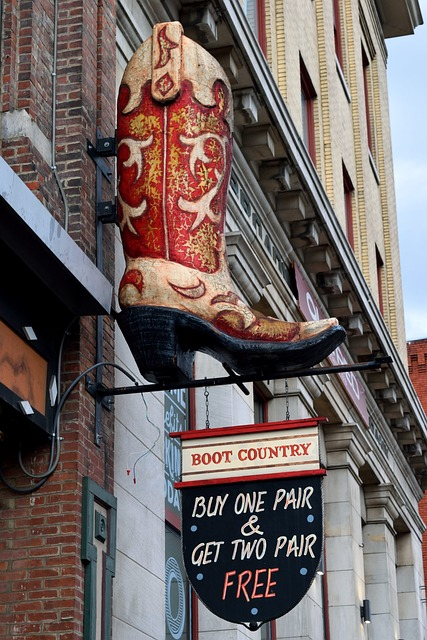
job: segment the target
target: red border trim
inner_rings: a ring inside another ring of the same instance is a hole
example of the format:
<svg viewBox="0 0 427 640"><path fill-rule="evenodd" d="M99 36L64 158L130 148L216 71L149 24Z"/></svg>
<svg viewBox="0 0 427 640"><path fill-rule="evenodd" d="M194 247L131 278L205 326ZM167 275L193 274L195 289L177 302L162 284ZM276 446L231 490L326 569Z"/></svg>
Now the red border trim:
<svg viewBox="0 0 427 640"><path fill-rule="evenodd" d="M198 605L199 601L196 593L191 585L189 585L191 593L191 624L192 638L197 639L199 638L199 607Z"/></svg>
<svg viewBox="0 0 427 640"><path fill-rule="evenodd" d="M245 476L222 478L214 478L210 479L179 482L174 483L174 487L178 489L182 489L200 486L241 483L245 482L254 481L270 480L283 478L284 479L296 477L317 476L324 476L327 474L327 470L322 468L323 469L317 469L304 471L286 472L271 474Z"/></svg>
<svg viewBox="0 0 427 640"><path fill-rule="evenodd" d="M214 428L181 432L171 432L168 437L178 437L182 440L187 440L203 438L216 437L244 434L258 433L299 428L311 428L319 425L320 423L329 421L326 417L319 417L315 418L310 418L302 420L282 421L257 424L241 425L217 428Z"/></svg>

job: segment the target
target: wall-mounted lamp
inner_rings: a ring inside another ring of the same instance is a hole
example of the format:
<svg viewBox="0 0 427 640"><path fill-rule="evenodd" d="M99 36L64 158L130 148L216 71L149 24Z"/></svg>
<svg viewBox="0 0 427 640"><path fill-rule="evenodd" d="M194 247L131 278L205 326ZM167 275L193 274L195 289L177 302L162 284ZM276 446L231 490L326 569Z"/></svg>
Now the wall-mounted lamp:
<svg viewBox="0 0 427 640"><path fill-rule="evenodd" d="M32 326L23 326L22 329L25 336L28 341L37 341L37 336Z"/></svg>
<svg viewBox="0 0 427 640"><path fill-rule="evenodd" d="M362 621L366 624L370 624L371 622L370 602L368 599L364 599L362 604L360 608L361 617Z"/></svg>
<svg viewBox="0 0 427 640"><path fill-rule="evenodd" d="M17 404L24 415L30 415L34 414L34 410L29 401L25 400L19 400Z"/></svg>
<svg viewBox="0 0 427 640"><path fill-rule="evenodd" d="M325 571L324 568L324 564L323 555L322 553L319 564L316 571L317 575L323 576Z"/></svg>

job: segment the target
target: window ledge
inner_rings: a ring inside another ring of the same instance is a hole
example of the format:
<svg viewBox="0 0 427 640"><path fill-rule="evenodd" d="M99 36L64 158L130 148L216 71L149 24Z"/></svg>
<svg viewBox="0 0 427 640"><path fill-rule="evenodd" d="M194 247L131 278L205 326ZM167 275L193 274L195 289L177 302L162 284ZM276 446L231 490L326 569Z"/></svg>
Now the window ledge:
<svg viewBox="0 0 427 640"><path fill-rule="evenodd" d="M380 184L380 178L376 165L375 161L370 150L369 151L369 159L370 165L374 175L376 181L379 186Z"/></svg>
<svg viewBox="0 0 427 640"><path fill-rule="evenodd" d="M337 57L335 55L335 60L337 72L342 86L347 100L350 105L351 102L351 98L350 91L347 84L342 68L339 61Z"/></svg>

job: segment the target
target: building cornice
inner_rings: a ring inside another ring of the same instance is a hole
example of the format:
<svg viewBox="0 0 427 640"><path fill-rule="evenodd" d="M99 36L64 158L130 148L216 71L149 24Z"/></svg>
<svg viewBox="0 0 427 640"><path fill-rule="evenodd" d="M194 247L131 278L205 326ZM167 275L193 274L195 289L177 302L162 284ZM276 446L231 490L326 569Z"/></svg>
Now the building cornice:
<svg viewBox="0 0 427 640"><path fill-rule="evenodd" d="M351 315L361 313L367 325L366 335L361 337L373 342L372 351L389 355L394 359L389 371L390 385L395 385L397 410L409 421L416 440L423 442L423 449L427 449L427 420L402 361L342 228L317 172L309 156L285 104L276 82L253 33L248 24L241 5L230 0L220 0L214 9L222 18L217 25L218 35L217 39L207 44L208 49L214 56L216 48L222 52L225 46L232 46L234 58L240 61L239 77L241 85L236 81L236 90L240 92L243 86L255 96L256 122L244 123L236 132L236 136L255 173L266 159L257 160L253 148L245 149L245 141L253 134L258 139L263 135L264 147L259 146L260 153L271 152L272 161L289 163L293 181L291 188L302 189L310 210L310 216L314 216L322 230L328 250L332 253L333 269L339 271L346 278L349 297L355 302ZM390 407L379 402L379 411L384 410L390 429L396 420L386 415ZM350 334L350 353L357 363L360 354L356 348L352 354L352 338ZM328 300L333 313L333 296L329 296ZM414 473L419 475L423 470L414 466ZM267 191L265 196L272 202L272 194ZM400 431L394 431L397 440L400 436ZM407 456L408 463L412 466L411 457ZM389 416L395 415L394 406Z"/></svg>
<svg viewBox="0 0 427 640"><path fill-rule="evenodd" d="M384 38L389 38L410 35L414 33L415 28L423 24L423 20L418 0L374 0L382 26Z"/></svg>

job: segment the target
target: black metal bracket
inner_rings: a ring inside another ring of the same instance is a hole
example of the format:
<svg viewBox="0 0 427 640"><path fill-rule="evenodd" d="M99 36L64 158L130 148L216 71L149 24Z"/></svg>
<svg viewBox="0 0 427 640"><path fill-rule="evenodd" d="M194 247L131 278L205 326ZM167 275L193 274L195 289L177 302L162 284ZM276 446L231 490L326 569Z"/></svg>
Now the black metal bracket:
<svg viewBox="0 0 427 640"><path fill-rule="evenodd" d="M104 158L115 156L117 151L116 137L103 137L99 129L97 129L95 145L87 139L87 152L96 165L96 197L95 201L96 223L96 266L103 273L103 223L117 223L117 207L116 200L109 202L102 201L103 186L102 182L104 177L111 184L113 184L113 171ZM112 404L111 394L105 394L101 396L97 394L95 398L95 420L94 433L96 446L100 446L102 442L101 406L111 410ZM102 359L104 338L103 317L98 315L97 320L96 343L96 362L100 363ZM86 380L86 388L92 393L92 388L103 389L101 366L96 369L96 377L95 382Z"/></svg>
<svg viewBox="0 0 427 640"><path fill-rule="evenodd" d="M91 388L91 392L94 397L99 400L110 396L163 391L186 388L195 388L215 386L223 386L233 384L237 384L246 396L251 392L243 385L246 383L268 380L315 376L381 369L382 366L393 362L391 356L376 357L373 361L351 365L350 364L334 366L285 371L268 376L261 376L258 374L238 375L227 366L223 364L229 375L223 377L194 380L178 383L152 383L127 387L107 388L104 386L94 384Z"/></svg>
<svg viewBox="0 0 427 640"><path fill-rule="evenodd" d="M107 387L102 383L98 383L95 378L93 378L86 374L85 379L85 388L87 392L99 402L109 411L113 411L114 400L111 394L105 396L100 393L100 390L107 390Z"/></svg>
<svg viewBox="0 0 427 640"><path fill-rule="evenodd" d="M117 152L116 136L103 138L98 136L95 146L87 139L87 151L89 155L95 163L98 169L107 180L108 182L112 183L113 174L112 169L103 158L116 156ZM117 224L117 199L114 201L100 201L97 196L96 209L97 220L103 224L108 224L110 223Z"/></svg>
<svg viewBox="0 0 427 640"><path fill-rule="evenodd" d="M99 157L112 157L117 155L117 149L116 136L113 137L97 138L96 145L96 152Z"/></svg>
<svg viewBox="0 0 427 640"><path fill-rule="evenodd" d="M113 172L111 168L108 164L104 159L108 154L102 154L97 150L99 140L106 140L103 138L98 138L96 146L92 144L88 139L87 142L87 150L88 154L95 163L102 173L102 174L110 184L113 178ZM110 155L116 155L114 153Z"/></svg>
<svg viewBox="0 0 427 640"><path fill-rule="evenodd" d="M114 202L110 201L96 202L96 212L97 218L102 224L106 224L110 223L117 224L118 220L117 215L117 198Z"/></svg>

